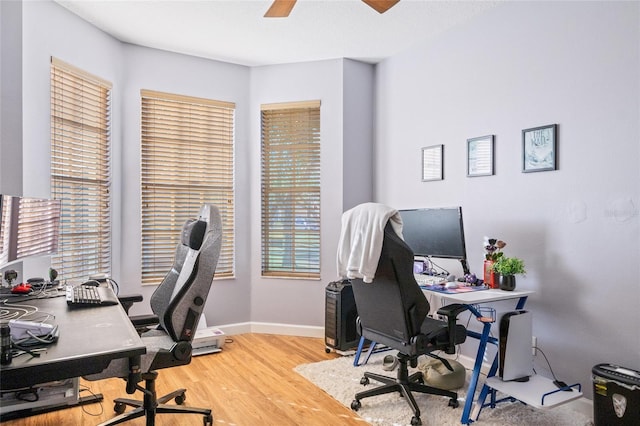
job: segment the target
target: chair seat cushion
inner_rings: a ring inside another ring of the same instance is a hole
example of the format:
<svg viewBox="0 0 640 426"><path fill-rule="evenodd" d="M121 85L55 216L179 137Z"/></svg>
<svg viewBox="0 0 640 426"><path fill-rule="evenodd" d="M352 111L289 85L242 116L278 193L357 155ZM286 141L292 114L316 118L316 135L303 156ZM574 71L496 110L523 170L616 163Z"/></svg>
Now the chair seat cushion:
<svg viewBox="0 0 640 426"><path fill-rule="evenodd" d="M420 332L426 336L430 339L436 338L442 334L447 335L447 323L443 321L438 320L428 317L426 317L422 323L421 327Z"/></svg>
<svg viewBox="0 0 640 426"><path fill-rule="evenodd" d="M429 342L439 348L442 348L449 345L449 330L446 322L434 319L430 317L426 317L421 326L421 334L425 335L425 336ZM464 343L466 339L466 329L461 325L457 324L454 329L454 343L459 344Z"/></svg>

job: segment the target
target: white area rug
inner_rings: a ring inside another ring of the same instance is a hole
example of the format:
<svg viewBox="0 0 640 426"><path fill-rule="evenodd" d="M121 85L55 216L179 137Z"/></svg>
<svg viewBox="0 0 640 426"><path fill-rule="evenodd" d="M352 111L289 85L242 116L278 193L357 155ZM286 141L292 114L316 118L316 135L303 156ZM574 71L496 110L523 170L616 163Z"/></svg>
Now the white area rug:
<svg viewBox="0 0 640 426"><path fill-rule="evenodd" d="M366 366L353 367L353 355L321 362L297 366L294 370L349 408L357 392L380 384L372 380L366 387L360 384L363 373L368 371L394 377L397 371L387 372L381 368L385 352L373 355ZM527 425L544 426L585 426L593 424L591 419L565 406L542 410L532 408L518 402L503 402L494 409L487 407L483 409L478 420L474 425L483 426ZM361 401L362 405L357 414L372 425L381 426L398 426L411 425L412 409L398 393L365 398ZM464 406L466 390L469 382L470 371L467 371L467 382L464 388L457 390L459 407L455 409L448 407L449 398L429 395L414 394L421 412L422 426L460 426ZM481 375L477 393L481 388L484 378ZM503 397L498 393L498 398Z"/></svg>

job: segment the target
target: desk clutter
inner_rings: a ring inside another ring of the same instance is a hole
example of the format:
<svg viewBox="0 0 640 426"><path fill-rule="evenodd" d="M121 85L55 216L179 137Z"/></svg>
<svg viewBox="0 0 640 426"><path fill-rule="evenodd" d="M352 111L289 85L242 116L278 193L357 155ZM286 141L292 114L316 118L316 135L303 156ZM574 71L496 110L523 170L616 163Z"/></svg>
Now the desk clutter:
<svg viewBox="0 0 640 426"><path fill-rule="evenodd" d="M59 333L58 326L54 324L48 323L48 319L43 321L36 321L20 319L2 319L0 323L1 349L0 362L3 366L11 364L14 358L23 355L29 355L32 357L40 357L39 352L48 346L58 341ZM3 309L3 316L10 311ZM23 314L19 310L17 314Z"/></svg>

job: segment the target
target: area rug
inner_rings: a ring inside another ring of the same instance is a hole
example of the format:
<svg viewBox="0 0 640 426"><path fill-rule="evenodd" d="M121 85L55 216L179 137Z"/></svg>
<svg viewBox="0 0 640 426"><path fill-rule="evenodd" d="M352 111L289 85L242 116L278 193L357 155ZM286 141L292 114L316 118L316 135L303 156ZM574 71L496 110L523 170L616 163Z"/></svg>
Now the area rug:
<svg viewBox="0 0 640 426"><path fill-rule="evenodd" d="M356 393L366 388L359 382L365 370L393 377L397 371L389 372L382 370L383 353L373 355L365 366L353 367L353 355L320 362L297 366L294 370L348 408ZM593 424L592 420L583 414L575 411L565 405L549 409L535 409L518 402L503 402L492 409L488 407L483 409L478 420L474 425L483 426L527 425L544 426L588 426ZM362 405L357 414L363 419L374 426L402 426L411 424L412 412L409 406L398 393L372 397L361 400ZM414 394L421 412L421 418L423 426L460 426L470 374L468 369L466 387L456 390L460 406L455 409L448 407L448 398L430 395ZM380 385L372 380L368 387ZM481 390L482 378L478 388Z"/></svg>

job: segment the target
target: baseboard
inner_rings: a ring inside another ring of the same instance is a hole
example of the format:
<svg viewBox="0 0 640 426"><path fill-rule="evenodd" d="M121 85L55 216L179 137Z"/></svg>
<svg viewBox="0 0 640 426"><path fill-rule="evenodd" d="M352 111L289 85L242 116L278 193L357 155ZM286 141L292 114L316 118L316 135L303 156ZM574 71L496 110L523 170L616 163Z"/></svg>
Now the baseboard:
<svg viewBox="0 0 640 426"><path fill-rule="evenodd" d="M253 322L244 322L246 323L241 323L221 325L216 325L216 327L222 330L227 335L250 333L269 334L275 334L295 336L306 337L324 338L325 332L324 327L296 325L275 323Z"/></svg>

